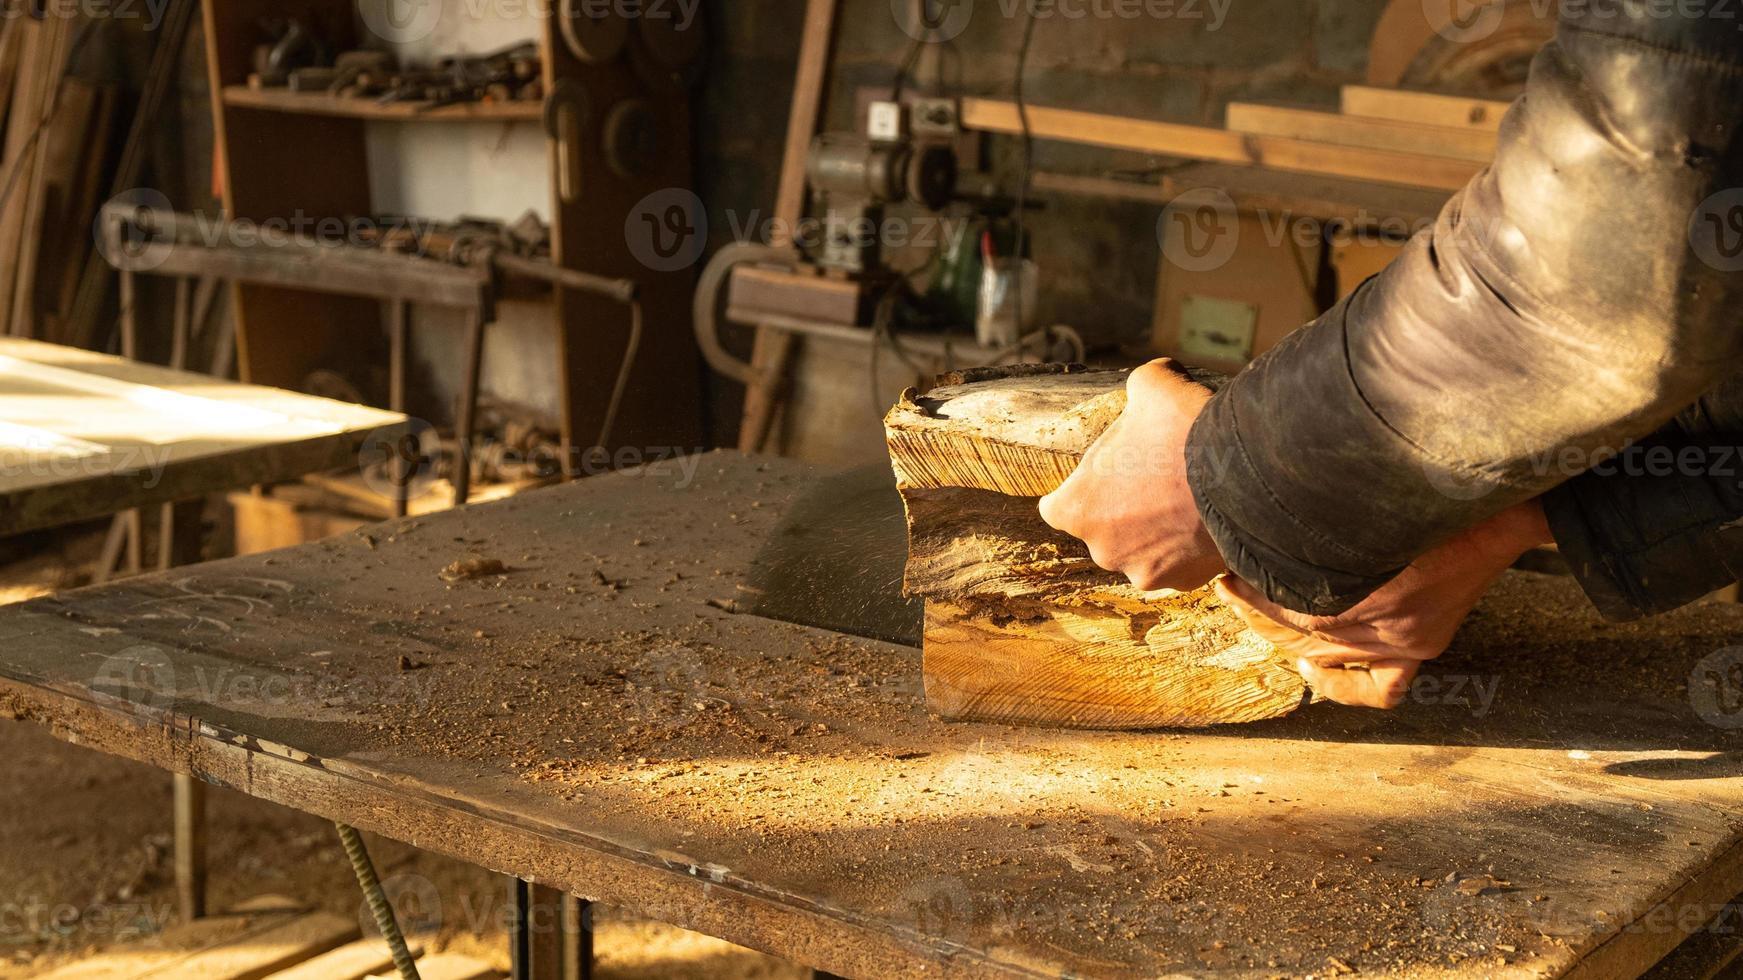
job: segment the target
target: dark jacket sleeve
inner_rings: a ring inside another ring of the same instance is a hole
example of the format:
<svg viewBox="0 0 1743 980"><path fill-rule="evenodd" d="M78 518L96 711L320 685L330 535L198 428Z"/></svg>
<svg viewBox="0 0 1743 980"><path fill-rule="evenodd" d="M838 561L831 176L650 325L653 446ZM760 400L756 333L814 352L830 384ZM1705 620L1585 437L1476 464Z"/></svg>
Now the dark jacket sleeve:
<svg viewBox="0 0 1743 980"><path fill-rule="evenodd" d="M1561 552L1598 610L1611 620L1627 620L1672 609L1743 578L1743 378L1732 378L1677 415L1670 425L1547 493L1542 503Z"/></svg>
<svg viewBox="0 0 1743 980"><path fill-rule="evenodd" d="M1743 225L1743 112L1743 33L1736 22L1665 14L1677 5L1593 1L1564 7L1556 37L1534 60L1526 92L1502 123L1496 157L1389 266L1312 324L1254 362L1211 400L1188 439L1188 473L1201 514L1232 570L1286 607L1323 615L1347 610L1428 548L1513 503L1538 496L1654 430L1742 365L1743 257L1729 254Z"/></svg>

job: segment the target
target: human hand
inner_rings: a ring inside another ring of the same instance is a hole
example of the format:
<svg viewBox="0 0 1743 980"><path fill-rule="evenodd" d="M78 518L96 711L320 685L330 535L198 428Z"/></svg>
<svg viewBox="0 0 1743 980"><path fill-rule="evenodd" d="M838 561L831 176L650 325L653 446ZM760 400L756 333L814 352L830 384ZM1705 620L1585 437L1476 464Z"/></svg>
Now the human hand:
<svg viewBox="0 0 1743 980"><path fill-rule="evenodd" d="M1093 443L1069 479L1040 500L1040 515L1050 526L1084 540L1096 565L1126 575L1139 589L1198 589L1226 567L1201 518L1187 482L1185 449L1188 432L1212 392L1182 375L1171 359L1161 358L1134 370L1127 380L1127 405L1118 419Z"/></svg>
<svg viewBox="0 0 1743 980"><path fill-rule="evenodd" d="M1337 616L1310 616L1282 608L1237 577L1217 581L1217 593L1259 635L1298 660L1298 667L1313 691L1340 703L1389 709L1403 701L1421 663L1440 655L1487 588L1525 550L1552 541L1540 503L1530 501L1497 514L1418 558L1396 577L1353 608Z"/></svg>

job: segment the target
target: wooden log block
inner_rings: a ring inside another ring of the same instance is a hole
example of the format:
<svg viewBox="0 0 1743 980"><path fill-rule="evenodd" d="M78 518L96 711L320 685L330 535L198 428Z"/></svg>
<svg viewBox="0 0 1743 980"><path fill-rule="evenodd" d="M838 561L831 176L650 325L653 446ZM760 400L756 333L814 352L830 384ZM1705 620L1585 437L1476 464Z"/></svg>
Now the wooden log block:
<svg viewBox="0 0 1743 980"><path fill-rule="evenodd" d="M1126 371L1089 371L1078 366L1028 365L948 374L924 395L909 389L885 420L887 442L910 531L904 591L926 599L923 662L928 706L944 719L1092 728L1193 727L1279 717L1302 702L1306 686L1290 662L1252 632L1207 588L1187 593L1136 590L1124 577L1096 567L1083 543L1044 524L1036 501L1067 478L1090 445L1124 411Z"/></svg>

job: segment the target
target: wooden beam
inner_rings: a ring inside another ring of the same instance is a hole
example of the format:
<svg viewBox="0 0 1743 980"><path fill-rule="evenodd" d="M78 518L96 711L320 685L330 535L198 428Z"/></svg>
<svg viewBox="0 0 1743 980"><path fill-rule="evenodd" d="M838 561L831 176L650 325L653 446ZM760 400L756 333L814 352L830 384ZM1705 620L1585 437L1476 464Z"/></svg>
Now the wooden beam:
<svg viewBox="0 0 1743 980"><path fill-rule="evenodd" d="M1511 103L1500 101L1369 86L1347 85L1341 88L1340 107L1344 115L1448 127L1459 127L1479 131L1495 132Z"/></svg>
<svg viewBox="0 0 1743 980"><path fill-rule="evenodd" d="M1070 371L1056 365L959 372L922 396L910 389L886 419L886 437L910 532L903 591L926 599L923 657L927 706L941 718L1061 727L1108 728L1190 727L1275 718L1293 711L1303 700L1304 682L1282 655L1248 628L1208 587L1188 593L1138 591L1123 576L1097 568L1083 543L1042 523L1035 502L1069 476L1086 449L1125 409L1125 371Z"/></svg>
<svg viewBox="0 0 1743 980"><path fill-rule="evenodd" d="M1494 131L1465 126L1455 127L1346 115L1283 106L1236 102L1227 106L1226 127L1235 132L1336 144L1369 149L1387 150L1453 158L1479 163L1488 163L1494 155L1496 140Z"/></svg>
<svg viewBox="0 0 1743 980"><path fill-rule="evenodd" d="M1213 188L1227 193L1239 209L1345 221L1357 227L1381 229L1407 235L1419 225L1434 219L1450 195L1442 190L1379 185L1350 179L1297 174L1229 164L1201 163L1170 170L1154 182L1042 172L1034 174L1034 187L1047 192L1138 201L1163 206L1190 189Z"/></svg>
<svg viewBox="0 0 1743 980"><path fill-rule="evenodd" d="M1301 140L1244 134L1222 129L1030 105L1027 110L1032 137L1177 157L1272 168L1277 170L1361 179L1389 184L1459 190L1481 169L1468 161L1403 152L1363 149ZM1016 104L972 97L962 101L962 117L965 128L1005 134L1019 134L1023 131Z"/></svg>
<svg viewBox="0 0 1743 980"><path fill-rule="evenodd" d="M808 0L776 201L775 218L770 245L790 245L792 232L805 214L806 166L810 143L816 134L824 107L823 99L838 12L838 0ZM768 381L746 388L738 445L740 451L760 452L777 417L779 395L795 341L790 333L757 328L751 357L752 366Z"/></svg>

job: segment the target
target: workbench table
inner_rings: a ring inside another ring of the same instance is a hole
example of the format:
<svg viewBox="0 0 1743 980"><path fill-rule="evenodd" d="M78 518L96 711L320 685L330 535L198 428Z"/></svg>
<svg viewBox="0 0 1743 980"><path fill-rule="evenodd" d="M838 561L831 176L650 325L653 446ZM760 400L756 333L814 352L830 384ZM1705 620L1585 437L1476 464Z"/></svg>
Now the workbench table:
<svg viewBox="0 0 1743 980"><path fill-rule="evenodd" d="M113 514L128 508L184 500L358 464L360 450L373 438L385 453L407 420L397 413L162 367L65 346L15 338L0 338L0 536Z"/></svg>
<svg viewBox="0 0 1743 980"><path fill-rule="evenodd" d="M0 609L0 714L42 724L65 740L146 762L848 976L1101 976L1439 973L1632 975L1657 960L1743 888L1743 704L1742 608L1706 605L1642 625L1602 626L1565 579L1516 573L1496 591L1405 707L1391 715L1320 703L1277 722L1214 731L1112 734L937 723L923 712L918 651L737 613L752 560L792 502L821 477L794 463L714 453L370 529L297 548L162 573Z"/></svg>

